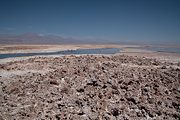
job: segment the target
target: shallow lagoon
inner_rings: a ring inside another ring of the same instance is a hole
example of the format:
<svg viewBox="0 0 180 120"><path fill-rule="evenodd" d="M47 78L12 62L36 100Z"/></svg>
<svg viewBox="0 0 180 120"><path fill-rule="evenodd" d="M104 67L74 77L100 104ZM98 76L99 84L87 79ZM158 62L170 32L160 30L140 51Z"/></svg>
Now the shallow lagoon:
<svg viewBox="0 0 180 120"><path fill-rule="evenodd" d="M96 49L83 49L71 50L67 50L54 52L50 52L34 53L12 53L4 54L0 54L0 59L6 58L19 57L35 56L42 55L69 55L73 54L71 55L76 54L114 54L119 52L121 50L117 48L98 48Z"/></svg>
<svg viewBox="0 0 180 120"><path fill-rule="evenodd" d="M150 50L159 52L163 52L174 53L180 53L180 48L174 47L142 47L142 49Z"/></svg>

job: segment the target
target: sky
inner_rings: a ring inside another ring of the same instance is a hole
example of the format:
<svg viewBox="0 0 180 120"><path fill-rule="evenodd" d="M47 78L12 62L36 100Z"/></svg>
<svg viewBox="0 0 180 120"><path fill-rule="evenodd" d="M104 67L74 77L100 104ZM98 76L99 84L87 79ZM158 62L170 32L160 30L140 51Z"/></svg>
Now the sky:
<svg viewBox="0 0 180 120"><path fill-rule="evenodd" d="M80 38L100 38L115 41L140 42L147 42L151 43L156 42L163 43L167 42L172 43L180 43L180 0L0 0L0 34L22 34L28 32L43 34L52 34L64 36L68 36Z"/></svg>

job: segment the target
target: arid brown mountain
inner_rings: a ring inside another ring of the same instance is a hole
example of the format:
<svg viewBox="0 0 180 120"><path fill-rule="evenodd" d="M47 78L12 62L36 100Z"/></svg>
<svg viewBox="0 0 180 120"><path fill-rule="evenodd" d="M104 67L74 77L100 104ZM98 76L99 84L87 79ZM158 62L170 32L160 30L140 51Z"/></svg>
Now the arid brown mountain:
<svg viewBox="0 0 180 120"><path fill-rule="evenodd" d="M167 42L162 43L154 42L156 43L151 42L153 43L147 41L143 42L137 42L122 40L119 39L115 40L99 38L88 38L80 39L72 37L64 37L57 35L43 35L35 33L23 33L25 34L16 35L8 34L4 35L0 34L0 44L34 44L117 44L134 45L164 45L179 46L179 43L176 44Z"/></svg>
<svg viewBox="0 0 180 120"><path fill-rule="evenodd" d="M34 33L24 33L26 34L18 35L0 35L0 44L68 44L83 43L83 41L82 40L78 40L73 38L65 38L60 36L52 35L41 35Z"/></svg>
<svg viewBox="0 0 180 120"><path fill-rule="evenodd" d="M35 33L23 33L25 34L17 35L0 35L0 44L112 44L116 43L115 44L119 43L124 44L129 44L129 42L115 41L99 38L88 38L80 39L72 37L66 37L66 38L61 36L55 35L42 35Z"/></svg>

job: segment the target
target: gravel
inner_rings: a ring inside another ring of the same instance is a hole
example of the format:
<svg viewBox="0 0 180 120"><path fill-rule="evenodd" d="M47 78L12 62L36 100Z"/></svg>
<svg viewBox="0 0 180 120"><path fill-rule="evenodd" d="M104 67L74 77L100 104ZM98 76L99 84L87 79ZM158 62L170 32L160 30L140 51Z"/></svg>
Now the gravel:
<svg viewBox="0 0 180 120"><path fill-rule="evenodd" d="M160 120L164 119L171 120L178 120L180 116L180 67L177 63L163 62L153 59L142 57L136 57L121 55L104 56L88 55L79 56L69 55L71 56L51 57L38 57L17 61L9 62L4 64L0 64L0 72L7 75L0 76L0 119L5 120L15 120L13 119L22 120L32 119L43 120L49 119L58 120L114 120L143 120L147 119L151 120ZM23 74L18 74L21 70ZM15 71L18 71L17 75Z"/></svg>

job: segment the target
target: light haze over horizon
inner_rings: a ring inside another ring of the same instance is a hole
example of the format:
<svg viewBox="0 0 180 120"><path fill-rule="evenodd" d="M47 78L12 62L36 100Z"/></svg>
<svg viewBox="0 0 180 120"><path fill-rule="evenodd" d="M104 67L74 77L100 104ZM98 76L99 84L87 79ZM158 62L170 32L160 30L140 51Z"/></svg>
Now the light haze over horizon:
<svg viewBox="0 0 180 120"><path fill-rule="evenodd" d="M117 42L132 42L163 43L180 43L180 0L13 0L0 0L0 34L21 34L29 32L37 33L42 34L54 34L58 35L74 37L78 38L99 38L106 39Z"/></svg>

